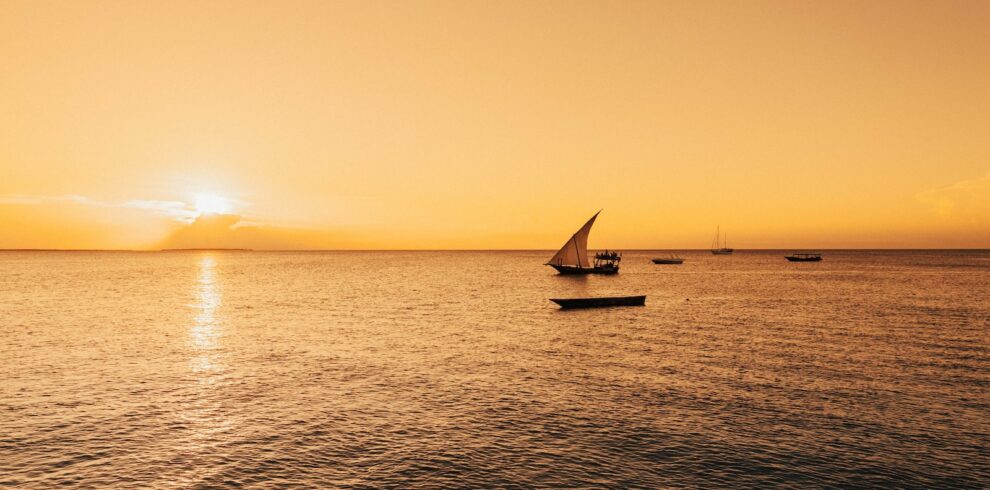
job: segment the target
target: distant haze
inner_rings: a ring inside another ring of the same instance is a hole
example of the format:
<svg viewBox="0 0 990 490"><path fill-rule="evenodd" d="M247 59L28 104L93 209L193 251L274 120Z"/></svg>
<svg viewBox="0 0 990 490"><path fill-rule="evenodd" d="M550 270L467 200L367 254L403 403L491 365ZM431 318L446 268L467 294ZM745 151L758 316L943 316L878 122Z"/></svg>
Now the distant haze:
<svg viewBox="0 0 990 490"><path fill-rule="evenodd" d="M595 212L604 207L589 241L596 248L706 248L719 225L734 248L990 247L990 1L753 2L269 2L74 2L0 1L0 248L398 248L557 248Z"/></svg>

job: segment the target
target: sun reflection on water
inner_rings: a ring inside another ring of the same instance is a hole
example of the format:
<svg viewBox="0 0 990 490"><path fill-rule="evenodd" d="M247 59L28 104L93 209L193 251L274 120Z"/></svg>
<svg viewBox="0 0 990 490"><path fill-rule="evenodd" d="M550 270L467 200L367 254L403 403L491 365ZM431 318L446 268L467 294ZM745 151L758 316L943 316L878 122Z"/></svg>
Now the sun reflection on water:
<svg viewBox="0 0 990 490"><path fill-rule="evenodd" d="M217 310L221 302L221 290L216 277L216 259L211 255L204 255L199 262L199 273L195 288L195 296L196 302L192 305L196 312L193 325L190 331L190 343L196 355L191 359L191 369L195 372L212 372L219 369L212 352L219 348L221 325L218 318Z"/></svg>
<svg viewBox="0 0 990 490"><path fill-rule="evenodd" d="M212 351L218 348L220 337L220 323L217 317L217 309L220 305L220 288L216 278L216 259L211 255L204 255L199 262L199 276L196 282L195 294L196 302L192 305L196 312L192 328L189 332L189 340L193 348L199 355L193 359L193 371L211 370L217 368L212 361Z"/></svg>
<svg viewBox="0 0 990 490"><path fill-rule="evenodd" d="M177 473L173 478L179 488L191 488L215 474L219 469L202 463L222 453L221 447L228 439L235 427L230 416L225 411L222 403L225 381L228 375L224 360L223 329L224 325L220 309L222 302L222 284L218 276L218 260L214 254L205 254L198 258L197 273L193 281L191 309L192 321L188 331L187 347L189 351L189 366L192 382L185 394L184 406L178 415L185 430L184 437L177 438L173 449L183 463L177 467Z"/></svg>

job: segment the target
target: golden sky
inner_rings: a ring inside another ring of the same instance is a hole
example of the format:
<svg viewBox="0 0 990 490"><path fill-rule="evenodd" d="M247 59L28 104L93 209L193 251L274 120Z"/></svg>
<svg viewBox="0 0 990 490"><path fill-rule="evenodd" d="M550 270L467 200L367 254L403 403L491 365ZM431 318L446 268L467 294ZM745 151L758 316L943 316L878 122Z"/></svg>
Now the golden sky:
<svg viewBox="0 0 990 490"><path fill-rule="evenodd" d="M719 224L736 248L990 247L990 1L597 1L304 2L300 1L0 1L0 248L152 248L196 246L275 248L557 248L596 211L605 208L590 238L592 248L706 248Z"/></svg>

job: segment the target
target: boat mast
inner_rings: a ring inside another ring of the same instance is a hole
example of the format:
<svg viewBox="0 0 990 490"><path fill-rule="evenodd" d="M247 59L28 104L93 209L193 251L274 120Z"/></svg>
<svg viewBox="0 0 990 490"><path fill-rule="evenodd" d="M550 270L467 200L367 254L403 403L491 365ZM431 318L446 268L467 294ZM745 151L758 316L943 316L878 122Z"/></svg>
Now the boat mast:
<svg viewBox="0 0 990 490"><path fill-rule="evenodd" d="M580 267L581 266L580 251L580 247L578 246L577 239L577 233L574 233L576 234L572 236L572 241L576 250L578 251L577 265Z"/></svg>

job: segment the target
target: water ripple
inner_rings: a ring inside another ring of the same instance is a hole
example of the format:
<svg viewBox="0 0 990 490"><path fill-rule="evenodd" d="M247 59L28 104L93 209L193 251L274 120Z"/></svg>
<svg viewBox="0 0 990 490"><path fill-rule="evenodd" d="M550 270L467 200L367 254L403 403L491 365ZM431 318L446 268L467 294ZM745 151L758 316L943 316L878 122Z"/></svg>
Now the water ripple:
<svg viewBox="0 0 990 490"><path fill-rule="evenodd" d="M526 252L237 253L3 253L0 281L0 486L114 488L330 487L341 488L843 487L984 488L990 486L988 414L990 410L990 321L985 252L832 252L819 264L790 264L770 251L723 257L687 252L688 262L673 269L653 266L647 253L627 253L623 273L615 277L561 278L539 266L547 254ZM546 297L648 293L646 308L559 312Z"/></svg>

